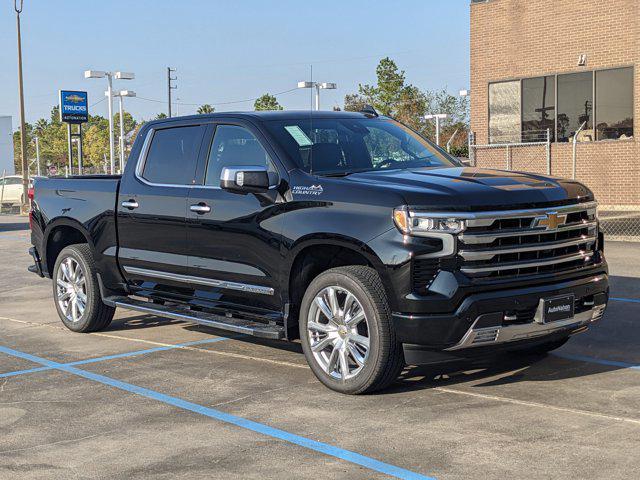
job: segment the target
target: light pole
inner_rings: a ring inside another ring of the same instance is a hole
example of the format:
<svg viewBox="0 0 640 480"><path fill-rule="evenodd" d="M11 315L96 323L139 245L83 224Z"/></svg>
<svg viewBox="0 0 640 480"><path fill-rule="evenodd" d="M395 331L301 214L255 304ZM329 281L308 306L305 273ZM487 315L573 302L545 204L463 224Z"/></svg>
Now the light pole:
<svg viewBox="0 0 640 480"><path fill-rule="evenodd" d="M122 71L111 72L92 70L86 70L84 73L85 78L107 78L108 82L108 88L106 94L108 98L109 131L110 147L110 173L115 174L115 168L114 135L113 114L113 86L112 84L113 78L120 80L131 80L135 78L134 73L120 72Z"/></svg>
<svg viewBox="0 0 640 480"><path fill-rule="evenodd" d="M124 120L124 116L123 97L136 97L136 92L129 90L122 90L113 94L113 95L119 98L119 123L120 131L119 142L120 164L120 173L122 173L124 169L125 157L125 143Z"/></svg>
<svg viewBox="0 0 640 480"><path fill-rule="evenodd" d="M35 136L34 140L35 140L36 153L37 167L37 175L41 177L41 171L40 156L39 141L39 137Z"/></svg>
<svg viewBox="0 0 640 480"><path fill-rule="evenodd" d="M320 89L337 89L337 83L332 83L322 82L324 83L316 82L301 81L296 85L300 88L316 88L315 101L315 109L317 112L320 108Z"/></svg>
<svg viewBox="0 0 640 480"><path fill-rule="evenodd" d="M23 0L14 0L14 7L16 14L17 38L18 70L19 95L20 113L20 136L21 140L20 144L21 152L22 176L23 190L21 208L22 214L27 213L29 209L28 190L29 180L28 161L26 157L27 152L26 133L25 123L24 102L23 77L22 64L21 33L20 15L23 8Z"/></svg>
<svg viewBox="0 0 640 480"><path fill-rule="evenodd" d="M432 114L430 115L425 115L425 119L429 120L430 119L435 119L436 131L436 143L439 147L440 143L440 120L442 119L446 119L448 115L446 114Z"/></svg>
<svg viewBox="0 0 640 480"><path fill-rule="evenodd" d="M82 163L80 159L82 158L82 150L80 138L76 136L70 138L70 142L72 146L75 143L77 147L78 169L78 175L82 175L83 171ZM69 174L73 176L73 167L70 159L69 168ZM71 153L70 156L71 159Z"/></svg>

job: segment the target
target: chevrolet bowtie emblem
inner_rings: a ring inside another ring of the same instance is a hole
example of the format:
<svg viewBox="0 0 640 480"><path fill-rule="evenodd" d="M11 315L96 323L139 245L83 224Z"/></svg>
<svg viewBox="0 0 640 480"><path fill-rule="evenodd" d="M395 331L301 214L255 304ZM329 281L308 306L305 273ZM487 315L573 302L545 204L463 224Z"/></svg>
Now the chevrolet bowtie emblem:
<svg viewBox="0 0 640 480"><path fill-rule="evenodd" d="M560 226L565 224L566 222L567 215L559 215L555 212L551 212L543 216L537 217L534 221L534 227L546 227L546 230L556 230Z"/></svg>

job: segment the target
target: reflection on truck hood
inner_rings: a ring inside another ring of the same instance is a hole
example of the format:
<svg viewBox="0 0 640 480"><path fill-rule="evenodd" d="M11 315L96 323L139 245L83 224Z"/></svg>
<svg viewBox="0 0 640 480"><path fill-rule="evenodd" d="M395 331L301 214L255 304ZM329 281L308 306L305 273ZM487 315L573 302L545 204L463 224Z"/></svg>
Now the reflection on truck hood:
<svg viewBox="0 0 640 480"><path fill-rule="evenodd" d="M508 208L542 206L549 204L573 203L577 200L586 201L593 199L591 191L579 182L543 176L536 174L464 167L431 169L427 168L356 173L345 178L352 182L374 184L386 188L397 189L405 198L407 205L447 207L462 210L479 210L496 207Z"/></svg>

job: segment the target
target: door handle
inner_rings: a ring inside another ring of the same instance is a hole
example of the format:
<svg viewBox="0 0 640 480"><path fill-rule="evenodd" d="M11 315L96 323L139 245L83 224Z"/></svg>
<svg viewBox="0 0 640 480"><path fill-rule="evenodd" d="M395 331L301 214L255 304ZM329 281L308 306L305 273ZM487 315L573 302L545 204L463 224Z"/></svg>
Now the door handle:
<svg viewBox="0 0 640 480"><path fill-rule="evenodd" d="M139 206L138 202L132 199L131 199L127 201L124 201L121 203L122 207L128 208L128 209L132 210L139 207Z"/></svg>
<svg viewBox="0 0 640 480"><path fill-rule="evenodd" d="M203 214L208 213L211 211L211 207L206 204L206 203L203 202L189 206L191 211L199 214Z"/></svg>

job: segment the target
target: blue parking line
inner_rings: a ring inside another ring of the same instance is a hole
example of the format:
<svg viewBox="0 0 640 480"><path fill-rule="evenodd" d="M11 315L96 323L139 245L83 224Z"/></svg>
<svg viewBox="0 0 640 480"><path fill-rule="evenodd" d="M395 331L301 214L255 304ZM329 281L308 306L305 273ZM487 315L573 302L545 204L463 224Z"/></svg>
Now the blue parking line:
<svg viewBox="0 0 640 480"><path fill-rule="evenodd" d="M562 358L590 363L598 364L602 365L619 367L620 368L629 369L640 370L640 364L634 364L625 362L609 360L601 359L598 358L580 355L569 354L558 352L553 352L552 355Z"/></svg>
<svg viewBox="0 0 640 480"><path fill-rule="evenodd" d="M62 364L60 365L74 366L100 362L109 360L129 357L142 355L150 353L175 349L191 346L218 342L229 339L226 337L217 337L208 339L187 342L178 344L155 347L150 349L140 350L105 356L76 361ZM4 373L0 373L0 378L4 378L9 377L54 369L56 367L36 367L22 370Z"/></svg>
<svg viewBox="0 0 640 480"><path fill-rule="evenodd" d="M633 299L621 297L610 297L610 300L625 302L634 303L640 303L640 299Z"/></svg>
<svg viewBox="0 0 640 480"><path fill-rule="evenodd" d="M0 378L4 378L16 376L31 373L43 371L50 370L53 368L51 367L35 367L37 368L33 368L3 373L0 374Z"/></svg>
<svg viewBox="0 0 640 480"><path fill-rule="evenodd" d="M59 370L150 399L154 400L188 411L230 424L277 439L356 464L361 466L396 478L410 480L436 480L432 478L344 449L298 435L218 410L197 404L152 390L124 382L108 377L79 369L68 365L58 363L23 352L0 346L0 352L37 363L49 368Z"/></svg>

